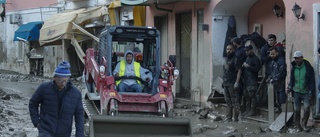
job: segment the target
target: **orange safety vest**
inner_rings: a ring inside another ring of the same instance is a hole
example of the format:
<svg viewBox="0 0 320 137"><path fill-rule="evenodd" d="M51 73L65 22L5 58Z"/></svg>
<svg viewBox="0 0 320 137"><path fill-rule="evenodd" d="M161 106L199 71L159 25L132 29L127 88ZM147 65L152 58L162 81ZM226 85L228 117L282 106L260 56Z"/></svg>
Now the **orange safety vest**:
<svg viewBox="0 0 320 137"><path fill-rule="evenodd" d="M126 67L126 62L125 60L121 60L120 63L119 73L119 77L124 76ZM135 75L136 77L140 77L140 64L137 62L133 61ZM116 82L117 87L121 82L121 80L119 80L117 81ZM141 81L137 80L137 83L140 84L140 82Z"/></svg>

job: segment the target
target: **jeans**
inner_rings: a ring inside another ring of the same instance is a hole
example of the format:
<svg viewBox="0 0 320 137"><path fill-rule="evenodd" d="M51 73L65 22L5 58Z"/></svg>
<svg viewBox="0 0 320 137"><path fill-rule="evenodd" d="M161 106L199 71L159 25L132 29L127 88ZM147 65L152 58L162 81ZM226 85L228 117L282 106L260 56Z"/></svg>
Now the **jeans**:
<svg viewBox="0 0 320 137"><path fill-rule="evenodd" d="M120 92L133 91L138 93L142 93L142 89L141 85L137 84L130 85L130 86L126 84L122 83L121 82L118 86L118 92Z"/></svg>
<svg viewBox="0 0 320 137"><path fill-rule="evenodd" d="M303 101L304 109L304 114L302 118L302 122L303 126L306 126L307 124L308 118L309 120L310 111L310 107L309 94L303 94L294 92L294 111L296 116L297 114L296 123L299 124L300 124L300 117L301 105L301 101Z"/></svg>

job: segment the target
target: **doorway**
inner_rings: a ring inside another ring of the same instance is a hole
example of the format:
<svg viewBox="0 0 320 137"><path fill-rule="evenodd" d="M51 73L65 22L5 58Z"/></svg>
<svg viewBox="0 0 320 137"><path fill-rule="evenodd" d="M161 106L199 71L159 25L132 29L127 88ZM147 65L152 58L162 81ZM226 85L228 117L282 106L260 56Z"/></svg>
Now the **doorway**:
<svg viewBox="0 0 320 137"><path fill-rule="evenodd" d="M191 42L192 18L192 12L186 12L184 13L180 13L176 14L176 48L177 62L177 66L180 71L179 79L177 83L177 97L185 98L190 99L191 97L191 69L190 71L191 65Z"/></svg>
<svg viewBox="0 0 320 137"><path fill-rule="evenodd" d="M168 46L168 19L167 15L163 16L159 16L154 18L154 25L160 32L160 36L161 40L160 40L161 42L160 43L161 63L162 64L166 63L167 60L169 55L169 50L167 49L171 49Z"/></svg>

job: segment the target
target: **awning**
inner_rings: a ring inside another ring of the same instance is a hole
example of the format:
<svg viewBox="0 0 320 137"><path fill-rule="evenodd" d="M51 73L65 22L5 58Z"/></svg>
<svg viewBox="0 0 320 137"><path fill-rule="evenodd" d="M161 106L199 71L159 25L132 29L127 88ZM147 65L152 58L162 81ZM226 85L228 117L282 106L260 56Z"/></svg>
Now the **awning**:
<svg viewBox="0 0 320 137"><path fill-rule="evenodd" d="M37 21L39 22L30 22L26 24L21 25L15 32L14 37L14 39L12 40L17 41L21 40L30 41L38 41L39 39L40 30L42 26L43 22L41 21Z"/></svg>
<svg viewBox="0 0 320 137"><path fill-rule="evenodd" d="M75 23L79 24L83 23L91 19L101 17L106 14L107 14L107 10L103 7L93 7L95 8L81 9L69 12L62 13L54 15L48 19L44 21L44 25L40 31L40 37L39 41L41 46L50 45L61 45L62 43L61 39L71 39L71 38L77 30L74 30L72 22L77 22Z"/></svg>
<svg viewBox="0 0 320 137"><path fill-rule="evenodd" d="M45 23L40 31L40 40L39 38L40 45L61 45L62 43L61 39L70 39L71 37L72 25L71 27L70 22L73 22L77 16L77 13L79 13L83 11L85 9L79 9L81 10L76 10L74 11L57 14L52 16L43 22Z"/></svg>

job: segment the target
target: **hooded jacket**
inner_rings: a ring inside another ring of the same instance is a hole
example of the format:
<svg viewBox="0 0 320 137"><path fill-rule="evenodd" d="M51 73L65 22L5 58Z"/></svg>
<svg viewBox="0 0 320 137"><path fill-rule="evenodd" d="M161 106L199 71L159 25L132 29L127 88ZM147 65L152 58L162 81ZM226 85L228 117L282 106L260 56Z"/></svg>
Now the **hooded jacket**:
<svg viewBox="0 0 320 137"><path fill-rule="evenodd" d="M307 89L309 90L309 97L314 97L315 93L315 79L314 70L310 63L307 60L303 59L303 62L305 65L307 73L306 72L306 77L305 77ZM288 88L292 90L295 84L295 79L294 74L295 66L297 65L295 61L291 62L291 68L290 77L290 81L288 87Z"/></svg>
<svg viewBox="0 0 320 137"><path fill-rule="evenodd" d="M76 137L84 137L84 111L82 101L82 97L81 93L78 89L74 87L70 81L67 84L65 88L65 94L63 97L61 107L59 112L59 99L58 90L54 81L50 81L52 82L47 82L40 85L35 92L31 98L29 102L29 110L31 119L34 126L49 133L54 137L71 137L73 118L74 116L76 131ZM40 106L40 112L38 111Z"/></svg>
<svg viewBox="0 0 320 137"><path fill-rule="evenodd" d="M124 76L133 76L140 77L140 73L141 67L139 63L134 61L134 56L131 63L126 62L126 57L128 53L131 53L133 56L134 54L131 50L127 50L124 55L124 60L121 60L116 66L115 70L113 71L113 75L119 73L119 77ZM117 82L117 86L120 82L126 83L125 84L130 86L131 85L139 83L139 81L132 79L124 79ZM121 66L124 65L126 66Z"/></svg>

